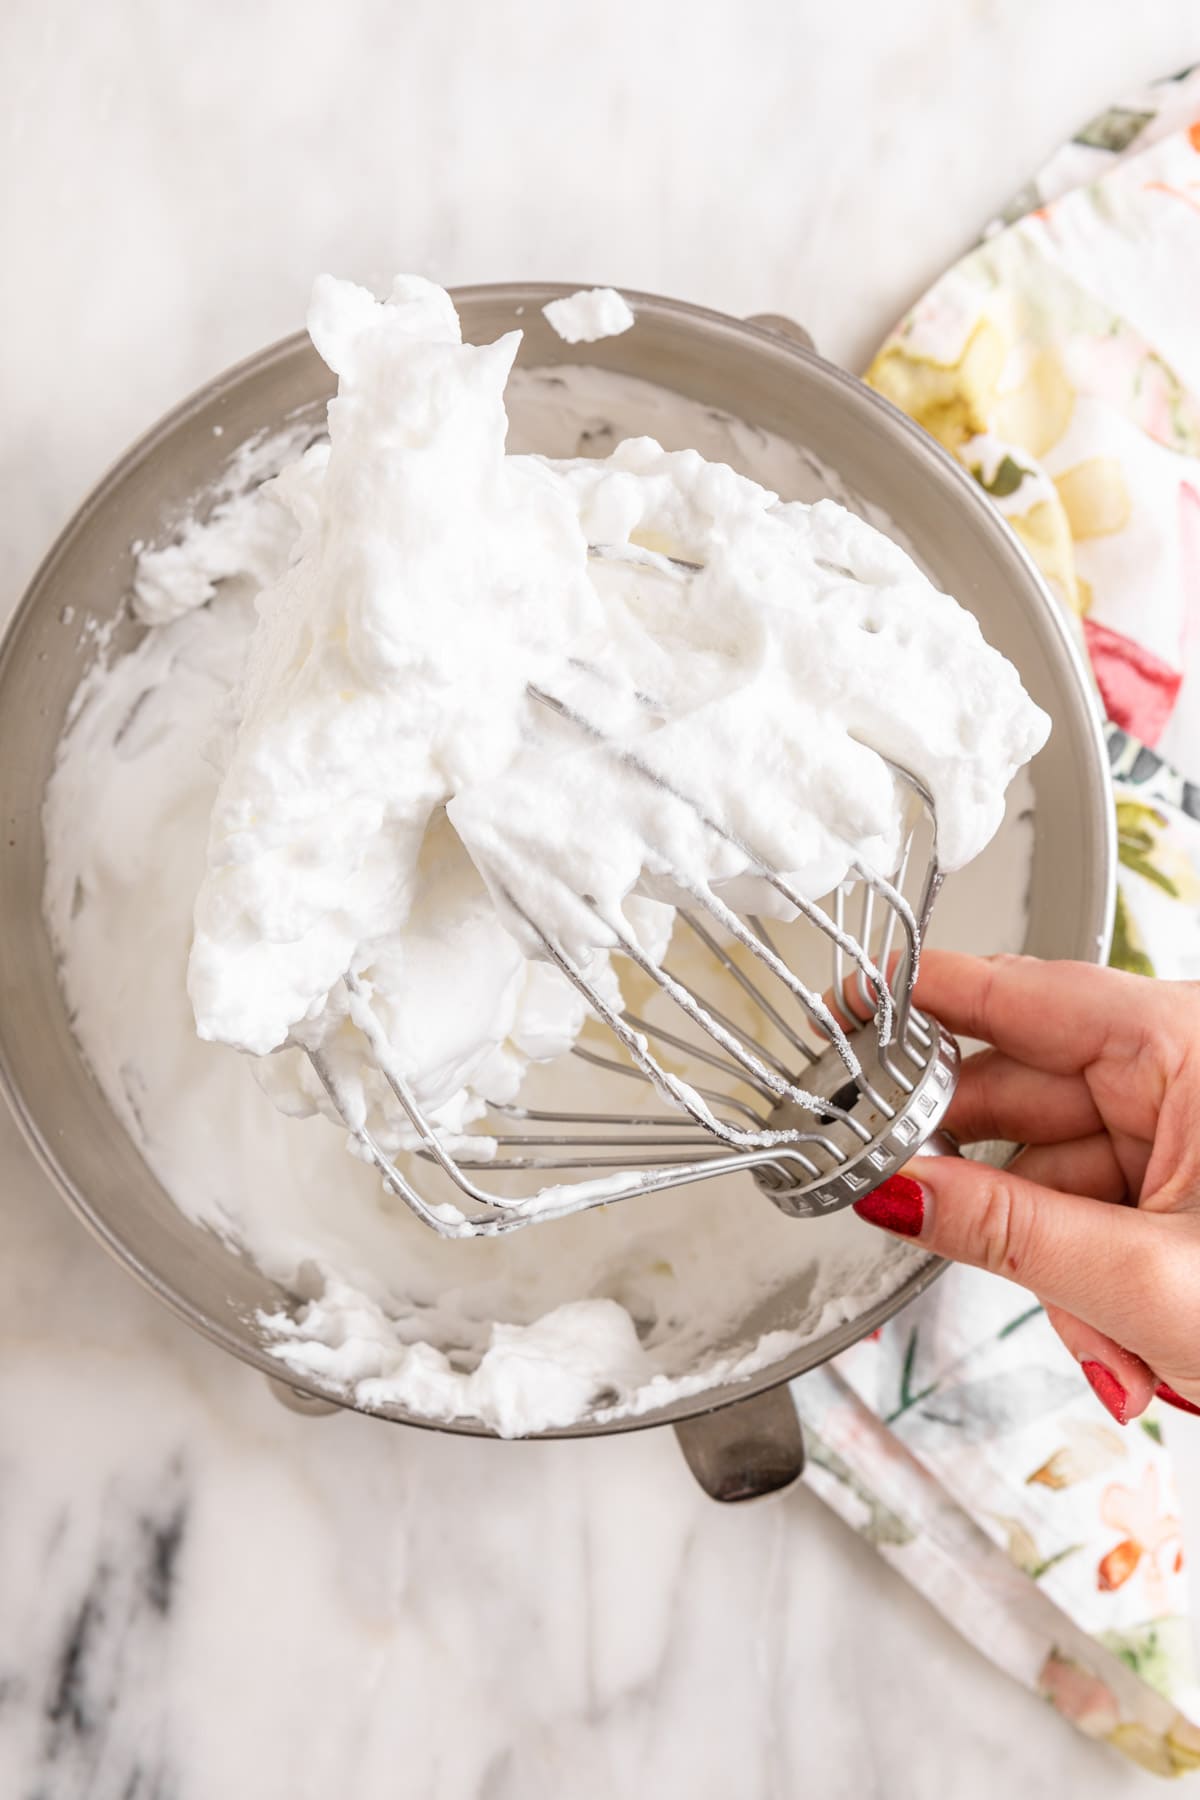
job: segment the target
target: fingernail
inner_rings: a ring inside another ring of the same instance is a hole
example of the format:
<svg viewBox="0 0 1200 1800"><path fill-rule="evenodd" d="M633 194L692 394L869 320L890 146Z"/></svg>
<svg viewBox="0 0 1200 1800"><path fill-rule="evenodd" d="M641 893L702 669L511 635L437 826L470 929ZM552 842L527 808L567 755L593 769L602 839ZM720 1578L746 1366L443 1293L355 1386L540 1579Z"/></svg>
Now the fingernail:
<svg viewBox="0 0 1200 1800"><path fill-rule="evenodd" d="M1099 1361L1089 1360L1081 1363L1082 1371L1099 1400L1114 1419L1122 1425L1126 1425L1129 1396L1125 1388L1113 1373Z"/></svg>
<svg viewBox="0 0 1200 1800"><path fill-rule="evenodd" d="M1200 1406L1177 1393L1165 1383L1159 1382L1154 1389L1156 1397L1168 1404L1192 1415L1200 1416Z"/></svg>
<svg viewBox="0 0 1200 1800"><path fill-rule="evenodd" d="M911 1238L919 1237L925 1213L925 1193L920 1183L905 1175L898 1174L890 1177L871 1192L855 1203L853 1209L859 1217L871 1224L896 1234Z"/></svg>

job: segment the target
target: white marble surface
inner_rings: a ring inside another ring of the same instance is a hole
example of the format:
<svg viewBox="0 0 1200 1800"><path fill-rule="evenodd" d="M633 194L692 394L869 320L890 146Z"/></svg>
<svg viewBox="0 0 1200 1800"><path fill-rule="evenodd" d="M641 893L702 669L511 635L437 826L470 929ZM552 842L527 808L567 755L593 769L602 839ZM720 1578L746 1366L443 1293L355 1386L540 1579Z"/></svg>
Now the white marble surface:
<svg viewBox="0 0 1200 1800"><path fill-rule="evenodd" d="M0 1789L6 1800L303 1799L590 1800L593 1795L911 1800L942 1794L1124 1797L1153 1785L991 1669L806 1494L726 1514L693 1489L669 1434L568 1446L474 1444L346 1416L314 1422L283 1413L257 1380L171 1320L107 1261L55 1200L4 1118L0 1126ZM540 0L273 2L12 0L0 16L0 211L6 267L0 350L3 602L13 599L46 543L109 459L161 410L224 364L298 324L311 274L325 265L369 281L405 265L453 282L523 276L625 283L737 310L784 309L808 322L824 349L852 363L1061 136L1122 89L1200 56L1196 0L919 0L821 5L812 0L613 0L605 12ZM1200 1543L1200 1435L1180 1427L1192 1544Z"/></svg>

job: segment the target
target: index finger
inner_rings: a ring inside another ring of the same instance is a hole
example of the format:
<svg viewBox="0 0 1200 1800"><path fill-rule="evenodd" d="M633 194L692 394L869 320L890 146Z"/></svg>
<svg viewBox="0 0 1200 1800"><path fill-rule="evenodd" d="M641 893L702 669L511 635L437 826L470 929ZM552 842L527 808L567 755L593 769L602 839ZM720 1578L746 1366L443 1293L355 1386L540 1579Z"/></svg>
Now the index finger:
<svg viewBox="0 0 1200 1800"><path fill-rule="evenodd" d="M1148 1009L1155 1007L1156 985L1140 977L1089 964L1006 955L984 958L931 949L922 954L915 994L917 1004L956 1034L978 1038L1039 1070L1056 1073L1075 1073L1106 1055L1133 1057L1146 1035Z"/></svg>

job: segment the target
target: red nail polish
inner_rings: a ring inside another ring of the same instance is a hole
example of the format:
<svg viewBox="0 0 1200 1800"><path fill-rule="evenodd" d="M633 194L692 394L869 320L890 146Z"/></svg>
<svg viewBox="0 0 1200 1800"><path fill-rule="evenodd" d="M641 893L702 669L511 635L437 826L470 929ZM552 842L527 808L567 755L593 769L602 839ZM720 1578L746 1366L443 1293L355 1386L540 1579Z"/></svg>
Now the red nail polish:
<svg viewBox="0 0 1200 1800"><path fill-rule="evenodd" d="M890 1177L871 1192L855 1203L853 1209L859 1217L871 1224L896 1234L911 1238L919 1236L925 1212L924 1190L918 1181L898 1173Z"/></svg>
<svg viewBox="0 0 1200 1800"><path fill-rule="evenodd" d="M1154 1389L1156 1397L1168 1404L1192 1415L1200 1416L1200 1406L1177 1393L1165 1383L1159 1382Z"/></svg>
<svg viewBox="0 0 1200 1800"><path fill-rule="evenodd" d="M1115 1420L1122 1425L1126 1425L1129 1396L1125 1388L1111 1371L1099 1361L1089 1360L1081 1363L1082 1371L1101 1403Z"/></svg>

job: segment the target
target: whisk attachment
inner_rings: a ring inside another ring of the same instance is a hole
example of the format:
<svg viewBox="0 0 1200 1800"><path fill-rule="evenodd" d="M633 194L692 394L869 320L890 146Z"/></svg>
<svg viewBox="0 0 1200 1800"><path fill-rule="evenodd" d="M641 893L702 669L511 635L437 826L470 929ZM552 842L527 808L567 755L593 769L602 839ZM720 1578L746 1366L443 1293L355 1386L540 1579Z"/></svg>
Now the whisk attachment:
<svg viewBox="0 0 1200 1800"><path fill-rule="evenodd" d="M907 806L899 860L890 879L859 862L825 902L813 902L625 744L611 744L587 718L550 693L531 686L529 697L665 791L738 851L750 873L776 893L796 922L783 927L735 911L712 888L675 874L682 904L668 952L658 961L621 920L596 914L597 939L650 983L651 1001L636 1013L543 931L511 890L501 895L552 965L577 989L606 1039L578 1041L569 1058L582 1099L579 1110L516 1104L492 1105L480 1125L452 1138L433 1122L397 1061L371 1006L369 988L353 973L344 977L349 1013L409 1127L410 1150L393 1157L378 1141L321 1049L307 1051L330 1102L384 1182L428 1227L448 1238L487 1236L744 1170L788 1217L812 1217L842 1209L887 1178L939 1130L955 1087L960 1056L953 1038L912 1004L920 949L940 883L933 799L912 772L888 762ZM797 940L816 932L823 939L825 968L819 985L802 979L791 958ZM595 547L592 554L693 571L696 566L626 545ZM739 1004L752 1025L732 1016Z"/></svg>
<svg viewBox="0 0 1200 1800"><path fill-rule="evenodd" d="M479 1132L451 1140L435 1126L396 1062L361 980L346 976L349 1014L412 1129L413 1155L390 1156L347 1102L332 1065L319 1049L308 1054L331 1102L387 1186L428 1226L445 1237L492 1235L642 1195L746 1170L774 1204L791 1217L814 1217L849 1205L905 1162L940 1127L958 1076L956 1041L911 1003L921 938L937 887L936 866L927 866L915 910L896 886L863 869L824 906L806 904L801 920L829 941L831 990L847 997L847 1011L869 1014L866 1022L847 1030L824 1000L794 974L764 919L741 919L709 893L678 913L673 951L688 947L687 972L654 962L629 934L620 947L655 986L652 1018L617 1008L570 958L544 937L545 954L581 992L612 1041L603 1051L579 1042L570 1054L582 1100L580 1110L494 1104ZM711 996L725 987L744 996L764 1024L753 1039ZM522 1195L497 1186L513 1176L554 1182ZM593 1110L587 1101L600 1086L614 1103ZM908 835L902 873L911 867L915 830ZM429 1175L439 1177L443 1199L425 1191ZM668 1109L645 1104L655 1089ZM667 1065L684 1060L689 1080Z"/></svg>

